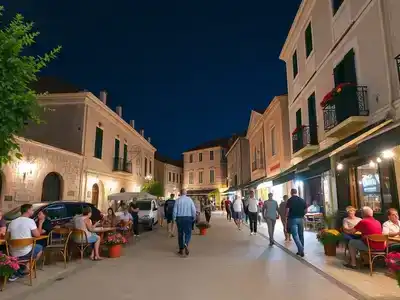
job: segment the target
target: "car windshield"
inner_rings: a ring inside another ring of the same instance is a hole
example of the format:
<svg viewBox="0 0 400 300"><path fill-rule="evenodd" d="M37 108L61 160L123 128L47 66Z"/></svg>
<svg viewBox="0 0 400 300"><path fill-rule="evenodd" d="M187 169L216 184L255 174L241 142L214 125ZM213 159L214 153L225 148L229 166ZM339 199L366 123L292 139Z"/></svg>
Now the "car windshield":
<svg viewBox="0 0 400 300"><path fill-rule="evenodd" d="M141 210L151 210L151 201L137 201L136 204L140 211Z"/></svg>
<svg viewBox="0 0 400 300"><path fill-rule="evenodd" d="M7 221L11 221L21 216L20 208L22 208L19 206L4 214L4 219ZM45 203L38 203L32 205L33 211L36 212L37 210L47 204Z"/></svg>

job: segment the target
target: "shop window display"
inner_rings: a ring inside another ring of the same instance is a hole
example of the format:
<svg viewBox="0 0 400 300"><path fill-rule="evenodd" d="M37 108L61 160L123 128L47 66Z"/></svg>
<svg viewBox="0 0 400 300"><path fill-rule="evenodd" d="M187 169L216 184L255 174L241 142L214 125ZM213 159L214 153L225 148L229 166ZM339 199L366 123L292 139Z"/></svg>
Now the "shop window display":
<svg viewBox="0 0 400 300"><path fill-rule="evenodd" d="M358 192L360 204L361 207L368 206L372 208L374 212L382 212L382 200L380 190L380 185L379 172L378 165L372 161L371 163L363 165L357 167Z"/></svg>

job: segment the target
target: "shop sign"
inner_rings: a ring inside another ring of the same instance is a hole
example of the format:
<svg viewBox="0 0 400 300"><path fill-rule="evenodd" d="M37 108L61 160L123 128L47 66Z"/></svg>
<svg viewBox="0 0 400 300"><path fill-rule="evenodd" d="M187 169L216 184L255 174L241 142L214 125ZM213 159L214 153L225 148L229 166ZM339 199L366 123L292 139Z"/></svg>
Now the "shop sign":
<svg viewBox="0 0 400 300"><path fill-rule="evenodd" d="M362 184L364 193L375 193L379 192L379 175L377 174L370 174L366 175L362 175Z"/></svg>
<svg viewBox="0 0 400 300"><path fill-rule="evenodd" d="M275 164L274 166L270 167L270 170L271 172L276 170L280 168L280 163Z"/></svg>

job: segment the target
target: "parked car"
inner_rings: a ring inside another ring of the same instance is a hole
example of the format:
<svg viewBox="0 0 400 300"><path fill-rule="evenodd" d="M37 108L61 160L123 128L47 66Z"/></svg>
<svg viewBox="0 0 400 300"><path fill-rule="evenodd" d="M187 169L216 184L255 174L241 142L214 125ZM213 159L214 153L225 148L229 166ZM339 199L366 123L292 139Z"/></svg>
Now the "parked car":
<svg viewBox="0 0 400 300"><path fill-rule="evenodd" d="M144 199L142 200L138 200L137 199L136 204L139 209L138 218L139 216L139 224L141 224L146 228L150 230L152 230L154 225L157 224L158 220L158 208L157 201L152 199Z"/></svg>
<svg viewBox="0 0 400 300"><path fill-rule="evenodd" d="M92 214L91 219L93 223L94 223L102 219L102 215L100 211L92 204L83 202L61 201L54 202L48 202L34 203L32 204L34 213L32 218L37 222L37 216L40 211L46 211L48 216L51 221L53 226L61 226L71 221L75 215L82 214L83 208L89 206L92 210ZM19 206L4 214L4 218L7 224L21 215L20 210L20 206Z"/></svg>

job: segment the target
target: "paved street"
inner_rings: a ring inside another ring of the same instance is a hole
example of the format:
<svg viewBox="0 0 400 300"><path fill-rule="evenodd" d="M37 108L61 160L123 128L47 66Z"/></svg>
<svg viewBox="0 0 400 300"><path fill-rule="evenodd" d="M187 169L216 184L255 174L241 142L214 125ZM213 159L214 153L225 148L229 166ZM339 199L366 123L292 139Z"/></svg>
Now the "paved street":
<svg viewBox="0 0 400 300"><path fill-rule="evenodd" d="M276 297L283 299L355 299L335 285L277 247L269 248L267 240L260 236L253 237L249 236L247 228L240 232L236 230L233 223L229 223L215 214L212 220L213 226L206 236L194 236L191 248L192 252L189 258L180 258L175 255L176 245L175 239L168 239L165 227L143 235L137 245L125 249L125 256L122 258L93 263L93 267L87 268L58 281L47 287L29 295L26 299L31 300L42 299L70 300L74 293L80 299L90 298L107 299L169 299L173 300L224 299L238 300L249 299L255 300Z"/></svg>

